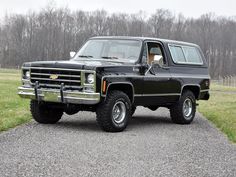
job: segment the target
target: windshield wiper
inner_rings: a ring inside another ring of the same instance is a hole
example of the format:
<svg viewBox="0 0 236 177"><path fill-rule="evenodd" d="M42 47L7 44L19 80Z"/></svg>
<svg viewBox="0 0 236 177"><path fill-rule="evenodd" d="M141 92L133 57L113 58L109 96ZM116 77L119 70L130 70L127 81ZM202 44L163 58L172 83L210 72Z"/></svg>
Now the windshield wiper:
<svg viewBox="0 0 236 177"><path fill-rule="evenodd" d="M87 55L80 55L77 57L86 58L93 58L93 56Z"/></svg>
<svg viewBox="0 0 236 177"><path fill-rule="evenodd" d="M107 59L118 59L118 57L108 56L103 56L100 58Z"/></svg>

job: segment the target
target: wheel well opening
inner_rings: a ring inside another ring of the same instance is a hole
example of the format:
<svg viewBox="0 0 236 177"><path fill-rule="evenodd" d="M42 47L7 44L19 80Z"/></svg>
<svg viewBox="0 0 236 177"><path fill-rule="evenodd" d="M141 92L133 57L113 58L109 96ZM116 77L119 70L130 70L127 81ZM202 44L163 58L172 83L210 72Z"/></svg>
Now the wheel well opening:
<svg viewBox="0 0 236 177"><path fill-rule="evenodd" d="M133 89L131 85L129 84L113 84L111 85L110 85L107 92L109 92L113 90L118 90L123 92L128 95L129 98L132 104L133 100Z"/></svg>
<svg viewBox="0 0 236 177"><path fill-rule="evenodd" d="M192 91L195 96L196 99L198 99L200 94L200 88L197 86L186 86L184 87L182 92L183 94L183 91L188 90Z"/></svg>

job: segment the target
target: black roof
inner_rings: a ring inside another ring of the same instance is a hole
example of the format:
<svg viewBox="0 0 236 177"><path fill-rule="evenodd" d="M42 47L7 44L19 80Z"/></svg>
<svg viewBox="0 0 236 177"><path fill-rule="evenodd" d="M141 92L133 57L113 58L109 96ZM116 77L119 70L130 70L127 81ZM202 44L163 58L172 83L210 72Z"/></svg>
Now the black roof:
<svg viewBox="0 0 236 177"><path fill-rule="evenodd" d="M119 39L134 40L138 40L142 41L146 40L155 41L153 40L159 41L163 43L172 44L177 44L193 46L199 46L197 45L196 44L187 42L174 40L166 39L157 38L147 37L143 37L127 36L95 36L97 37L93 37L89 39Z"/></svg>

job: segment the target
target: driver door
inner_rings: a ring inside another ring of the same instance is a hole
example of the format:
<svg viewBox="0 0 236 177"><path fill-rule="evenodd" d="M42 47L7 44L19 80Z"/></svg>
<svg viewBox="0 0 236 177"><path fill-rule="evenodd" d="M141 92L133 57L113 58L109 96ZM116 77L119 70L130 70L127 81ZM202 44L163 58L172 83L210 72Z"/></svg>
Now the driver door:
<svg viewBox="0 0 236 177"><path fill-rule="evenodd" d="M174 88L175 85L171 77L169 69L167 62L167 59L165 54L164 49L161 43L151 41L153 42L146 42L146 50L143 50L147 52L146 57L146 61L149 66L151 69L147 72L146 72L144 77L143 78L143 93L142 97L143 99L143 103L146 103L147 106L153 106L153 105L157 106L176 101L179 97L179 93L175 93ZM163 59L163 66L160 66L153 64L154 56L157 55L162 55Z"/></svg>

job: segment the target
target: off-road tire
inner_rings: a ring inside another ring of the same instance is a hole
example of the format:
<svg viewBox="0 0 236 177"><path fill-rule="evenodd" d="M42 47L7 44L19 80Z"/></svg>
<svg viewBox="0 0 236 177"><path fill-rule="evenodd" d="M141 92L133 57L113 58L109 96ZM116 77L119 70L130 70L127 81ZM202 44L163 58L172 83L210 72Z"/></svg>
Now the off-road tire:
<svg viewBox="0 0 236 177"><path fill-rule="evenodd" d="M45 103L39 103L38 101L32 100L31 99L30 105L30 109L33 119L37 122L43 124L54 124L58 122L61 118L63 114L63 110L50 107Z"/></svg>
<svg viewBox="0 0 236 177"><path fill-rule="evenodd" d="M130 118L131 118L131 103L129 98L124 92L115 90L114 91L110 91L107 95L105 100L101 103L98 106L96 110L97 118L97 122L101 128L103 130L109 132L120 132L124 130L127 126ZM120 123L116 123L113 118L112 114L113 108L117 102L123 102L125 106L126 110L126 112L124 120Z"/></svg>
<svg viewBox="0 0 236 177"><path fill-rule="evenodd" d="M191 91L187 90L185 90L182 95L179 101L174 105L170 108L170 112L171 118L174 123L181 124L190 124L193 120L195 116L196 110L196 100L195 96ZM192 110L190 115L185 117L183 109L184 103L186 99L190 99L192 103Z"/></svg>

